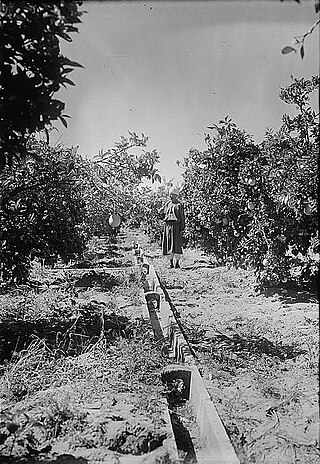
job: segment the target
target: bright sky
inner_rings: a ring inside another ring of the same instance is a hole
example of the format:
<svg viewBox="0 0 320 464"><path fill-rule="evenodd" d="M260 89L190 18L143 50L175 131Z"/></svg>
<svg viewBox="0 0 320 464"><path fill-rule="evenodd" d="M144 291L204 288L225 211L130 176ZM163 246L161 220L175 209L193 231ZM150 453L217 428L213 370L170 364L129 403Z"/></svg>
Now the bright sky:
<svg viewBox="0 0 320 464"><path fill-rule="evenodd" d="M257 142L261 141L267 127L279 129L282 114L293 111L278 98L279 88L291 84L290 75L307 78L319 72L318 29L306 39L306 53L304 61L296 54L282 55L280 50L291 43L292 38L308 31L317 18L312 0L299 4L294 1L212 1L208 1L98 2L85 2L81 9L89 12L83 16L78 35L73 34L73 43L63 44L63 53L71 59L82 64L85 68L76 70L69 75L76 85L60 92L57 96L67 103L65 113L71 116L67 130L61 125L54 139L68 146L79 146L79 153L90 158L102 149L106 150L130 130L147 135L149 139L148 149L157 149L161 155L160 171L167 179L174 178L179 183L181 170L175 163L186 155L191 147L204 149L203 136L208 127L228 115L241 128L252 134Z"/></svg>

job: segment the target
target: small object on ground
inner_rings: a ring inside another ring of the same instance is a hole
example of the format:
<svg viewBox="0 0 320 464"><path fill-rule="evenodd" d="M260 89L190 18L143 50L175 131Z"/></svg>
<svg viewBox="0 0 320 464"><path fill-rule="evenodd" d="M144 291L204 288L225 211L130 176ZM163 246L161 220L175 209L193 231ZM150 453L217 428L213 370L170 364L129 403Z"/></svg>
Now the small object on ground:
<svg viewBox="0 0 320 464"><path fill-rule="evenodd" d="M118 227L120 224L121 220L119 215L114 213L115 214L111 214L109 220L109 225L114 228Z"/></svg>

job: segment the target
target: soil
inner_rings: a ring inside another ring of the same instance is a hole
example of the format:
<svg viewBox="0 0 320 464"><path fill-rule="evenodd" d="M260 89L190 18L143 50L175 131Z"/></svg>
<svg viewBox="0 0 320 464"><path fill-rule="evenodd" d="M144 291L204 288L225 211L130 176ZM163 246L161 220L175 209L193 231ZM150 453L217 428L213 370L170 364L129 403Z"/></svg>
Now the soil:
<svg viewBox="0 0 320 464"><path fill-rule="evenodd" d="M180 269L170 269L168 260L161 256L159 248L144 241L154 266L167 290L190 343L197 357L197 364L208 390L240 459L243 464L255 463L266 464L319 463L318 354L318 303L316 294L289 288L273 288L263 291L259 290L253 272L225 267L216 267L213 257L198 250L185 250Z"/></svg>
<svg viewBox="0 0 320 464"><path fill-rule="evenodd" d="M172 435L165 394L165 386L161 380L161 372L166 363L160 344L154 341L151 326L146 316L146 309L138 269L134 267L133 255L124 239L120 250L111 252L117 258L108 259L110 247L103 253L103 240L94 244L99 252L95 253L93 247L85 258L90 260L88 268L70 263L69 268L35 268L29 285L2 291L0 298L1 311L0 316L1 331L0 344L0 460L3 464L19 463L32 464L36 463L93 464L104 462L122 464L168 464L176 462L172 442ZM97 269L102 262L115 270Z"/></svg>
<svg viewBox="0 0 320 464"><path fill-rule="evenodd" d="M121 243L121 250L98 239L81 264L70 263L70 269L36 269L28 286L4 291L0 294L0 321L11 336L0 338L3 354L0 364L0 454L3 464L21 463L94 464L102 462L124 464L168 464L177 462L172 452L167 417L166 387L161 380L162 369L169 363L159 342L154 342L138 275L128 264L134 260L130 248L132 240L137 240L153 263L167 289L193 350L207 389L217 409L242 464L313 464L319 461L318 356L318 303L315 294L288 288L259 291L252 272L216 266L213 259L199 250L185 250L181 269L170 269L158 246L137 231L128 233ZM175 433L196 435L193 415L186 403L170 410L177 425ZM16 337L12 345L12 333L23 333L24 337ZM190 449L184 453L192 461ZM33 327L29 334L22 327Z"/></svg>

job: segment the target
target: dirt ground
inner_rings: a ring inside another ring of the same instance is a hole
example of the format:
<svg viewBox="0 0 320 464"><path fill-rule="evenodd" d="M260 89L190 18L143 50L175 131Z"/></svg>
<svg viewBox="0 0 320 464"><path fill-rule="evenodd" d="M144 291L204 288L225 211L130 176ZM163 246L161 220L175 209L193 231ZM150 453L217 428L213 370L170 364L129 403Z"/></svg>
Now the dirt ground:
<svg viewBox="0 0 320 464"><path fill-rule="evenodd" d="M146 242L145 246L150 249L149 256L166 287L196 356L198 367L204 379L206 387L221 417L237 453L242 463L277 464L314 464L319 462L318 350L319 341L318 322L319 307L316 295L306 292L272 288L263 292L258 290L253 272L224 267L216 267L212 258L198 250L185 250L181 269L169 269L168 260L161 256L159 248Z"/></svg>
<svg viewBox="0 0 320 464"><path fill-rule="evenodd" d="M161 382L161 372L167 361L159 345L153 340L150 323L143 318L145 307L136 274L118 271L105 274L96 269L101 265L128 267L134 261L130 248L132 240L137 240L153 263L168 291L197 360L198 367L242 464L314 464L319 462L318 353L318 303L315 295L286 289L270 289L265 292L258 291L253 273L224 267L216 267L213 260L199 250L185 250L181 269L171 269L157 246L138 231L127 235L122 256L115 254L110 262L110 252L88 253L85 267L92 264L92 270L86 271L77 265L72 276L62 270L35 272L33 288L21 288L0 296L0 322L8 330L21 330L21 324L33 331L35 323L39 335L24 349L14 351L7 338L0 338L1 349L10 349L11 356L0 365L0 454L3 463L94 464L103 462L123 464L154 464L176 462L171 458L164 412L166 408L165 387ZM44 332L49 343L40 341Z"/></svg>
<svg viewBox="0 0 320 464"><path fill-rule="evenodd" d="M156 464L173 462L171 435L165 397L165 387L161 380L161 371L167 362L159 346L154 341L139 280L139 272L133 265L134 261L130 246L123 246L114 261L101 262L104 252L97 244L99 253L88 252L84 266L78 264L71 269L34 269L32 284L0 293L0 322L2 330L0 336L0 462L4 464L33 464L37 463L54 464ZM98 271L100 264L116 269ZM106 250L105 257L110 256L110 250ZM80 269L89 266L93 269Z"/></svg>

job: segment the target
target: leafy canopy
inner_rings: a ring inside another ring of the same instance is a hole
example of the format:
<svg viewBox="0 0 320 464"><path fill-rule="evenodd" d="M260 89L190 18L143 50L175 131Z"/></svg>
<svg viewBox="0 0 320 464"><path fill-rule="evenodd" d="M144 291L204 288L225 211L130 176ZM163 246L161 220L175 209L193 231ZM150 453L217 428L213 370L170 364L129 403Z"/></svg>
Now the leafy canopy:
<svg viewBox="0 0 320 464"><path fill-rule="evenodd" d="M283 126L276 132L268 130L262 142L258 145L228 117L209 127L214 132L205 136L207 149L202 152L193 148L184 161L184 185L183 190L187 219L187 237L191 243L199 244L212 251L220 262L232 262L237 265L256 268L261 281L268 285L283 282L294 278L292 271L297 255L300 260L295 266L300 268L298 280L308 282L316 279L317 266L313 254L319 252L317 213L317 199L319 136L318 115L312 108L311 95L319 86L319 76L314 76L310 79L300 79L292 78L293 82L280 92L280 97L286 104L295 105L297 112L294 116L283 115Z"/></svg>
<svg viewBox="0 0 320 464"><path fill-rule="evenodd" d="M54 98L54 94L63 86L74 85L68 76L73 69L82 65L70 60L60 53L60 39L72 41L70 34L78 31L78 24L82 13L77 9L83 2L55 0L51 2L2 1L0 8L0 53L1 57L0 78L0 171L7 164L12 165L13 158L20 159L25 158L27 151L27 141L30 135L49 128L52 122L58 119L66 126L66 117L63 113L65 105L62 101Z"/></svg>
<svg viewBox="0 0 320 464"><path fill-rule="evenodd" d="M82 197L82 191L79 182L79 167L82 163L81 159L74 150L60 147L53 148L43 142L29 140L30 148L41 156L41 162L30 157L20 162L14 161L14 169L5 168L0 175L0 279L20 283L27 279L33 258L50 259L56 260L59 256L66 261L74 254L80 254L84 249L86 237L82 226L85 216L85 203Z"/></svg>

